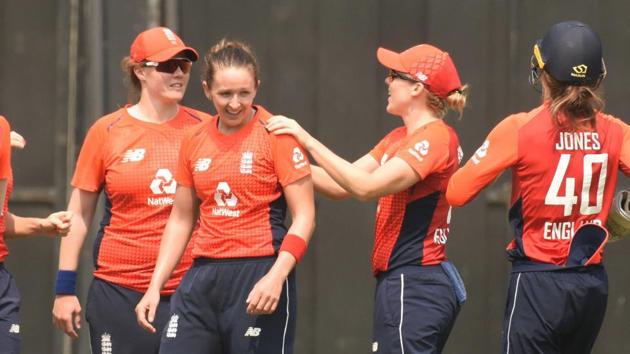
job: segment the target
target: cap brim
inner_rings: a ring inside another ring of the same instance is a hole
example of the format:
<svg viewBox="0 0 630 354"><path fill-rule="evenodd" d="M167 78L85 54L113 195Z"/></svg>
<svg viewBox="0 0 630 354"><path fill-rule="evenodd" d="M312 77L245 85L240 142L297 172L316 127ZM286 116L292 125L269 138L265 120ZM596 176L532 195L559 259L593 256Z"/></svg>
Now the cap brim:
<svg viewBox="0 0 630 354"><path fill-rule="evenodd" d="M400 54L390 50L380 47L379 47L377 51L377 58L380 63L387 68L402 72L407 72L407 70L402 64L401 58Z"/></svg>
<svg viewBox="0 0 630 354"><path fill-rule="evenodd" d="M155 54L148 57L144 60L159 62L162 62L170 59L176 56L181 53L187 58L194 62L198 60L199 56L197 52L193 48L189 47L174 47Z"/></svg>

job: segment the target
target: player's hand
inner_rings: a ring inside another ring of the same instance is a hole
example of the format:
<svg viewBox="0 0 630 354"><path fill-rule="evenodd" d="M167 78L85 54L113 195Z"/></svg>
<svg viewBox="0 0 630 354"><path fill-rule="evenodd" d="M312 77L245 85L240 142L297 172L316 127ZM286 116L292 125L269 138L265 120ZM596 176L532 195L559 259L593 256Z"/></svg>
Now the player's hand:
<svg viewBox="0 0 630 354"><path fill-rule="evenodd" d="M247 313L250 315L260 315L271 314L276 310L282 290L283 285L286 278L274 273L269 272L256 283L246 299L247 307Z"/></svg>
<svg viewBox="0 0 630 354"><path fill-rule="evenodd" d="M137 321L140 326L144 329L151 333L155 333L157 331L152 324L154 322L156 310L158 306L160 299L160 295L159 291L153 290L149 288L137 305L135 309Z"/></svg>
<svg viewBox="0 0 630 354"><path fill-rule="evenodd" d="M294 120L281 115L277 115L270 118L267 123L265 127L269 131L276 135L284 134L288 134L294 136L301 145L306 146L308 142L311 137L309 133L305 130Z"/></svg>
<svg viewBox="0 0 630 354"><path fill-rule="evenodd" d="M81 326L81 307L78 299L76 295L57 295L55 299L52 313L53 317L53 322L56 327L67 334L69 336L75 339L79 337L78 332Z"/></svg>
<svg viewBox="0 0 630 354"><path fill-rule="evenodd" d="M69 211L61 211L50 214L47 218L42 220L41 225L42 231L46 234L51 235L55 235L66 236L70 230L73 213Z"/></svg>
<svg viewBox="0 0 630 354"><path fill-rule="evenodd" d="M22 136L18 133L14 131L10 131L10 146L13 148L22 149L26 146L26 141L23 136Z"/></svg>

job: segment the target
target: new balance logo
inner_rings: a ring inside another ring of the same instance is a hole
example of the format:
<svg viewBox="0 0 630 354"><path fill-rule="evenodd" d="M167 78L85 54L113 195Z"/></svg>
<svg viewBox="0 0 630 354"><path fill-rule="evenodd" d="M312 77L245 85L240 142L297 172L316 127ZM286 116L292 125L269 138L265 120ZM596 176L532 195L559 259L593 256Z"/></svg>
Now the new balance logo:
<svg viewBox="0 0 630 354"><path fill-rule="evenodd" d="M194 172L203 172L208 170L210 166L212 160L209 158L199 158L196 162L194 168Z"/></svg>
<svg viewBox="0 0 630 354"><path fill-rule="evenodd" d="M9 333L18 334L20 333L20 325L16 324L12 324L9 330Z"/></svg>
<svg viewBox="0 0 630 354"><path fill-rule="evenodd" d="M104 354L112 354L112 348L111 335L107 333L103 333L101 336L101 353Z"/></svg>
<svg viewBox="0 0 630 354"><path fill-rule="evenodd" d="M249 327L245 333L244 336L247 337L257 337L260 335L261 329L262 328L254 327Z"/></svg>
<svg viewBox="0 0 630 354"><path fill-rule="evenodd" d="M143 160L145 155L146 150L141 148L139 149L130 149L126 151L123 155L122 163L134 162L138 162Z"/></svg>
<svg viewBox="0 0 630 354"><path fill-rule="evenodd" d="M175 338L177 334L178 326L178 322L179 316L175 314L171 316L167 329L166 336L168 338Z"/></svg>

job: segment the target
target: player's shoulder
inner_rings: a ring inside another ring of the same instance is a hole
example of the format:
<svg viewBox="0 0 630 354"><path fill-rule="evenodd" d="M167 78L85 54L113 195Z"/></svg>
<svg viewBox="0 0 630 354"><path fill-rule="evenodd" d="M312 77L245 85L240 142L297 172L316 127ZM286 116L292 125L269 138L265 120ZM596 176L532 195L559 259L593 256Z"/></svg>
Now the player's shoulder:
<svg viewBox="0 0 630 354"><path fill-rule="evenodd" d="M603 122L608 124L621 125L628 125L623 120L610 114L607 114L602 112L598 112L596 116L597 122Z"/></svg>
<svg viewBox="0 0 630 354"><path fill-rule="evenodd" d="M179 106L186 115L188 117L199 122L206 122L211 120L213 116L209 114L195 109L190 107L184 106Z"/></svg>
<svg viewBox="0 0 630 354"><path fill-rule="evenodd" d="M107 132L111 131L111 129L120 124L127 115L126 108L122 107L117 110L103 116L97 119L92 125L90 129L98 131Z"/></svg>
<svg viewBox="0 0 630 354"><path fill-rule="evenodd" d="M409 136L408 140L426 139L440 141L444 142L448 142L455 132L448 124L441 119L435 121L425 125L417 129L411 134Z"/></svg>
<svg viewBox="0 0 630 354"><path fill-rule="evenodd" d="M1 127L5 129L9 129L10 131L10 124L6 118L4 116L0 115L0 127Z"/></svg>

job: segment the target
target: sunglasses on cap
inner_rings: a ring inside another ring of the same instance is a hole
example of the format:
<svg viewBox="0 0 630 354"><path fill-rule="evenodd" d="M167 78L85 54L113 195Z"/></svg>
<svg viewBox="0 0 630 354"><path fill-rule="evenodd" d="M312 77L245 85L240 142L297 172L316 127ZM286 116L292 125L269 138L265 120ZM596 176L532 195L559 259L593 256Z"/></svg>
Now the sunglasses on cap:
<svg viewBox="0 0 630 354"><path fill-rule="evenodd" d="M172 74L179 68L184 74L188 74L190 71L192 66L192 62L190 60L182 58L177 58L173 59L170 59L166 61L162 62L147 61L142 63L142 66L147 67L155 67L156 71L164 73Z"/></svg>
<svg viewBox="0 0 630 354"><path fill-rule="evenodd" d="M390 69L387 76L393 80L397 78L402 80L414 83L419 83L420 81L414 79L408 76L407 75L392 69Z"/></svg>

